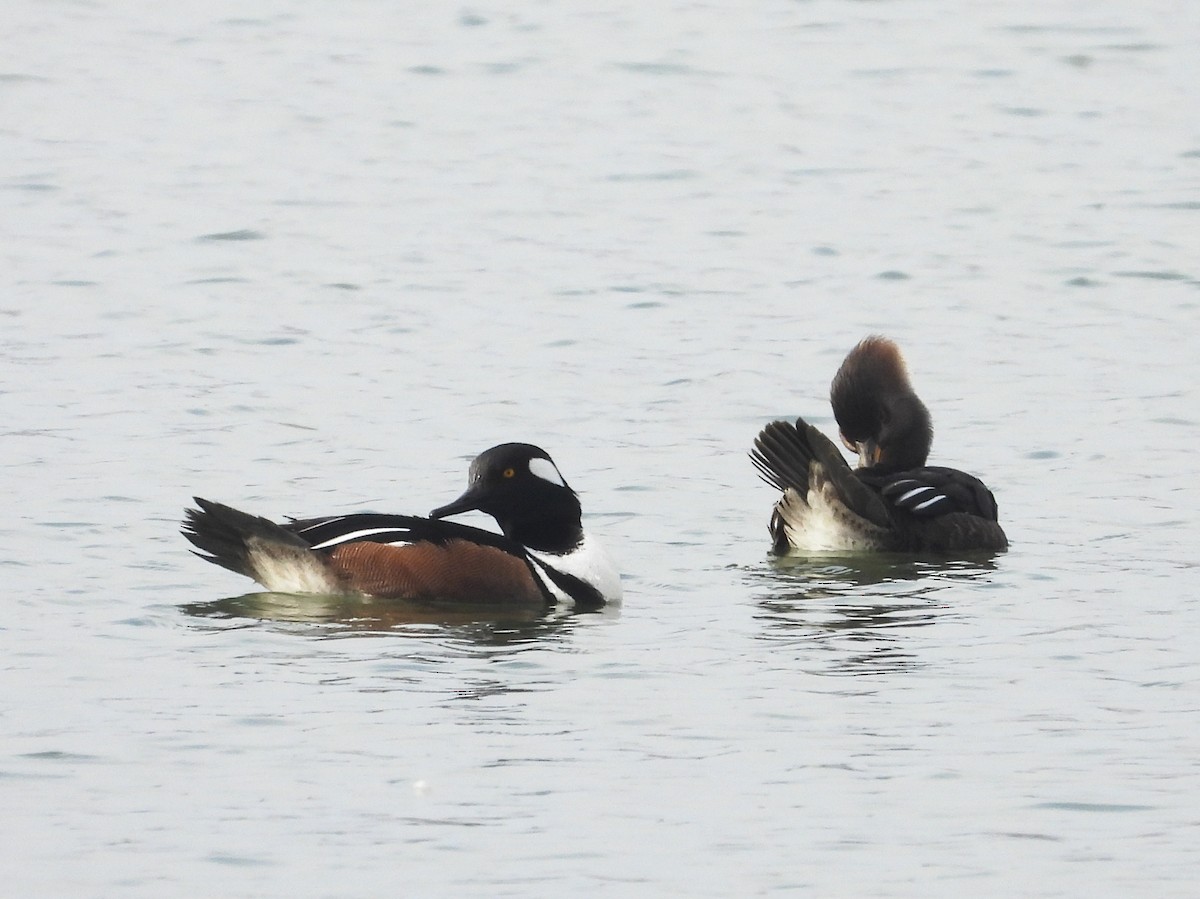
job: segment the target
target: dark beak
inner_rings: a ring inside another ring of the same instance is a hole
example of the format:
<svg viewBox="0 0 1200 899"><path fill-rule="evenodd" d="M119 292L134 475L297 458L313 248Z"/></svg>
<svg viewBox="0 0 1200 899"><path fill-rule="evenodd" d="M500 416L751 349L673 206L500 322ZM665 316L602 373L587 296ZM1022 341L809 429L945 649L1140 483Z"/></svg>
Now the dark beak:
<svg viewBox="0 0 1200 899"><path fill-rule="evenodd" d="M478 481L473 484L456 500L448 504L433 510L428 516L433 519L438 519L464 512L480 509L480 503L483 499L484 490Z"/></svg>

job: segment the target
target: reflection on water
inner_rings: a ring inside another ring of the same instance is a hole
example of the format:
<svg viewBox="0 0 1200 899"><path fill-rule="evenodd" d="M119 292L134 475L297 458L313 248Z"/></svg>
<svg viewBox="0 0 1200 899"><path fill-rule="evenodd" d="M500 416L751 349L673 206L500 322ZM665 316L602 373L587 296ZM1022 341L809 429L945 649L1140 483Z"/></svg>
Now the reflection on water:
<svg viewBox="0 0 1200 899"><path fill-rule="evenodd" d="M829 553L772 557L767 568L760 572L772 581L829 590L859 590L859 588L927 579L940 580L974 579L995 571L997 559L1002 553L983 552L950 559L929 555L921 556L899 553Z"/></svg>
<svg viewBox="0 0 1200 899"><path fill-rule="evenodd" d="M949 606L943 594L949 586L982 579L995 570L994 554L950 561L891 554L830 555L775 558L748 572L751 586L762 589L755 618L764 624L760 638L795 647L802 652L801 663L819 661L816 673L855 675L900 672L921 664L906 644L905 628L930 626ZM814 656L814 647L823 652Z"/></svg>
<svg viewBox="0 0 1200 899"><path fill-rule="evenodd" d="M371 632L426 637L433 630L455 640L481 645L503 645L528 642L569 629L583 615L612 616L616 611L582 612L566 609L512 605L470 606L388 600L369 597L259 592L181 606L186 614L207 619L252 619L246 625L267 622L278 624L319 626L321 636Z"/></svg>

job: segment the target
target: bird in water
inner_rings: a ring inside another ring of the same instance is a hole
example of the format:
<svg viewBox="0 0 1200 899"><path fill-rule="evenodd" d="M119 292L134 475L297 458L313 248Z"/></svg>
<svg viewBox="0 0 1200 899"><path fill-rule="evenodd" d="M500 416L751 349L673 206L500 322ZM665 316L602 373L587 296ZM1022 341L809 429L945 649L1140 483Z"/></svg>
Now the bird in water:
<svg viewBox="0 0 1200 899"><path fill-rule="evenodd" d="M288 593L352 594L398 599L484 605L503 603L540 604L571 603L580 608L595 608L621 599L620 575L601 545L582 529L580 502L544 449L528 444L507 442L481 453L470 466L468 488L458 499L431 512L429 517L363 513L276 522L196 497L197 509L187 509L182 533L199 551L199 557L251 578L270 591ZM443 517L472 510L484 511L498 521L502 534L447 521Z"/></svg>
<svg viewBox="0 0 1200 899"><path fill-rule="evenodd" d="M902 355L894 342L881 336L869 336L850 351L831 383L831 403L844 445L859 456L858 468L850 468L836 444L801 418L794 423L775 421L763 428L750 455L762 478L784 494L775 505L769 526L775 553L826 551L879 551L949 553L1004 550L1008 547L993 494L978 478L953 468L926 465L934 434L928 409L913 390Z"/></svg>

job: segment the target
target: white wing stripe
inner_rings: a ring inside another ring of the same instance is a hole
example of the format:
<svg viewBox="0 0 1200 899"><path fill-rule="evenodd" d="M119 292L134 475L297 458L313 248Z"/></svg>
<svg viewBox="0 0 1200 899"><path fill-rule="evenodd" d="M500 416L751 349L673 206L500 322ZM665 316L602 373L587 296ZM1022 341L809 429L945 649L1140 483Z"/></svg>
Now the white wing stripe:
<svg viewBox="0 0 1200 899"><path fill-rule="evenodd" d="M942 494L938 494L933 497L920 503L913 507L913 511L921 511L946 499Z"/></svg>
<svg viewBox="0 0 1200 899"><path fill-rule="evenodd" d="M404 529L393 527L386 527L382 528L369 528L351 532L332 538L324 542L311 547L312 551L326 548L346 542L365 538L375 534L386 533L395 533Z"/></svg>
<svg viewBox="0 0 1200 899"><path fill-rule="evenodd" d="M928 491L934 490L936 488L926 485L915 488L904 493L895 500L896 504L903 504L911 498L918 496Z"/></svg>
<svg viewBox="0 0 1200 899"><path fill-rule="evenodd" d="M343 520L348 516L338 516L319 520L301 529L297 532L302 533Z"/></svg>

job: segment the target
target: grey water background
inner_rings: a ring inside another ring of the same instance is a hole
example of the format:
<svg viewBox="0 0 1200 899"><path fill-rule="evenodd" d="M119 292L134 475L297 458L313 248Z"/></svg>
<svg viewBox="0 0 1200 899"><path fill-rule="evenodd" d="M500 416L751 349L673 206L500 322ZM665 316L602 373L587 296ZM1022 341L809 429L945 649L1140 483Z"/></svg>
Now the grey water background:
<svg viewBox="0 0 1200 899"><path fill-rule="evenodd" d="M882 2L421 4L14 2L3 6L0 354L3 615L0 622L0 847L6 894L24 896L633 895L1012 896L1195 895L1200 845L1197 304L1200 299L1200 7L1186 2ZM176 528L193 492L276 517L366 509L421 513L459 494L471 456L505 439L543 444L582 496L587 522L621 561L627 601L606 613L527 620L438 620L384 604L245 595L254 585L191 557ZM745 456L763 422L803 414L832 433L827 384L846 350L872 331L896 338L935 420L934 461L975 471L995 489L1012 551L967 562L824 559L775 563L766 554L771 494Z"/></svg>

